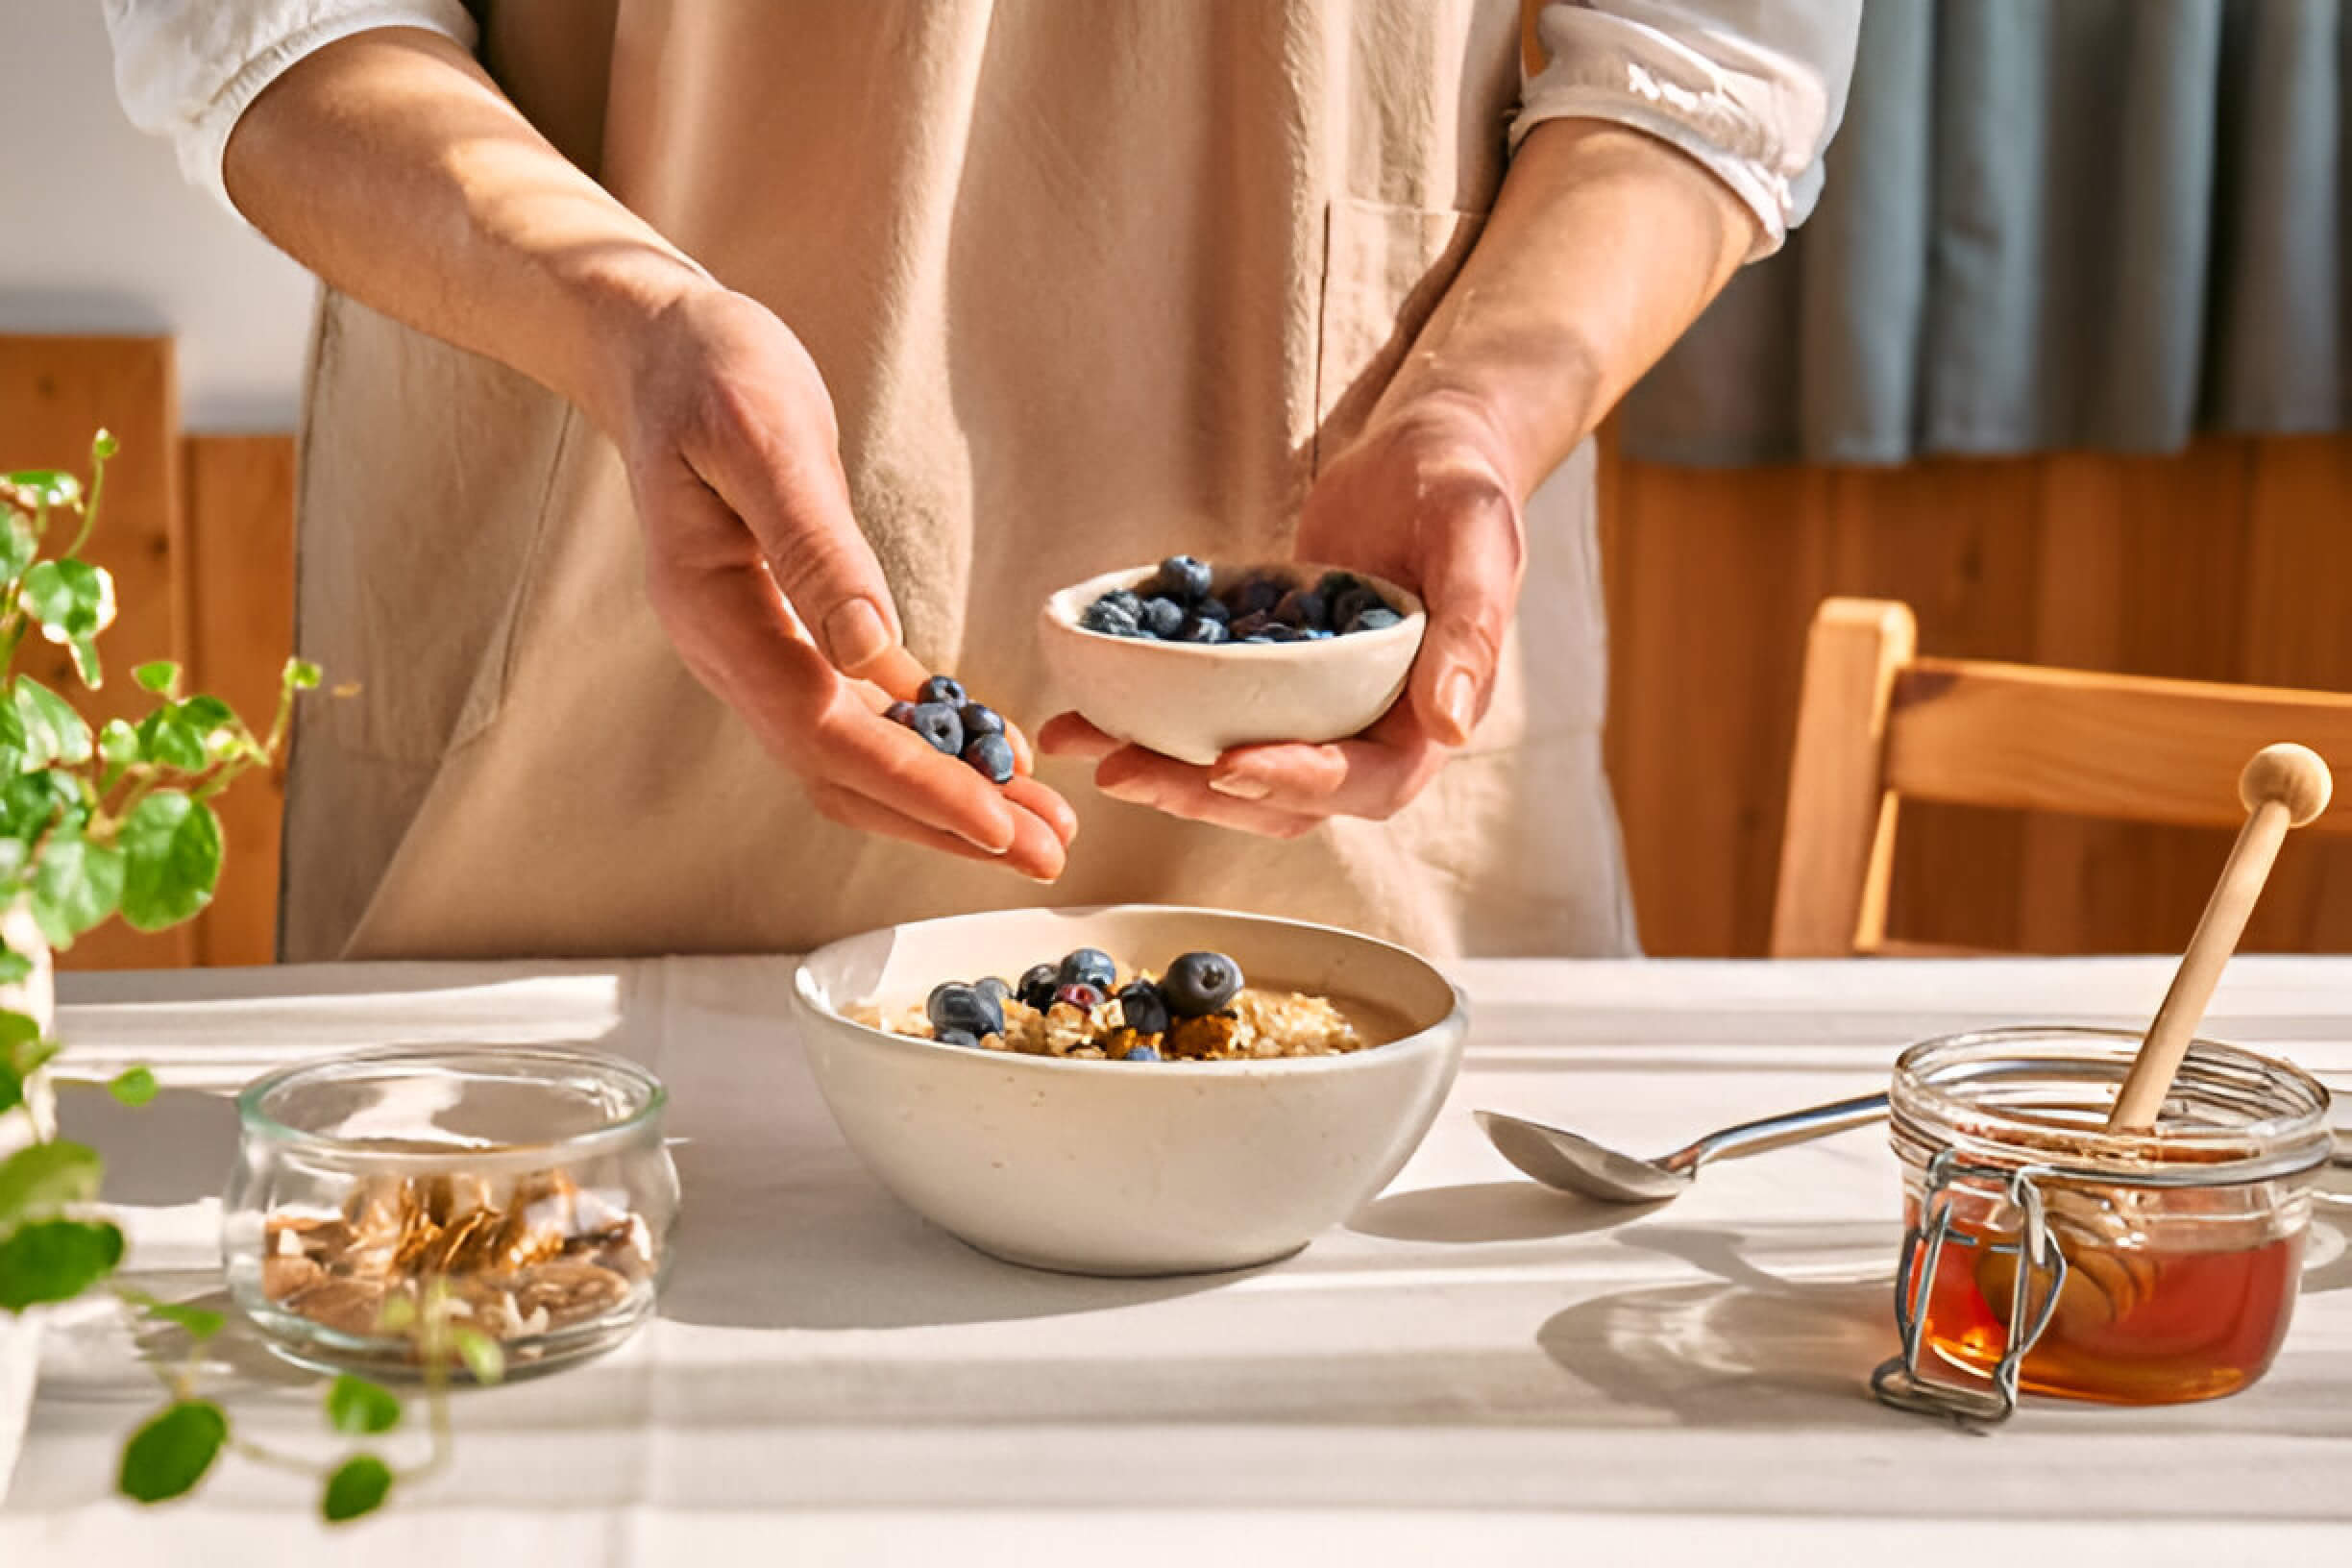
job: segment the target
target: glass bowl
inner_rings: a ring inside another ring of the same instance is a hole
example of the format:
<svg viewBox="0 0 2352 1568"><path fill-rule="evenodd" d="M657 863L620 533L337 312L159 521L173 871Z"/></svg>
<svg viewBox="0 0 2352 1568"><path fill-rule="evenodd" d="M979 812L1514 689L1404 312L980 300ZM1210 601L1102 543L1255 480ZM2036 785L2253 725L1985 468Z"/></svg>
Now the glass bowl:
<svg viewBox="0 0 2352 1568"><path fill-rule="evenodd" d="M256 1081L240 1094L241 1144L224 1203L223 1249L231 1295L279 1354L306 1366L397 1374L418 1370L424 1335L436 1325L476 1329L498 1340L513 1371L547 1367L616 1345L651 1312L665 1270L679 1185L661 1132L667 1094L657 1080L634 1064L570 1046L480 1045L369 1051L299 1065Z"/></svg>

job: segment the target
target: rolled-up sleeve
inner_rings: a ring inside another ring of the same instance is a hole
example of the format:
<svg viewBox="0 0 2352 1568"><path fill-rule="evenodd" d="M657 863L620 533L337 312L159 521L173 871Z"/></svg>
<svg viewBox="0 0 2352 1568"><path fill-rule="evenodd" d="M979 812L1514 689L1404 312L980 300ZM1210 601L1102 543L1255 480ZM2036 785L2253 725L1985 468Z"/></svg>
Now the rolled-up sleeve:
<svg viewBox="0 0 2352 1568"><path fill-rule="evenodd" d="M390 27L421 28L446 36L471 50L477 38L475 22L461 0L105 0L105 13L113 50L117 95L134 125L173 142L184 176L233 211L221 172L229 136L241 113L267 86L301 59L337 39L367 30Z"/></svg>
<svg viewBox="0 0 2352 1568"><path fill-rule="evenodd" d="M1536 20L1543 62L1528 82L1511 135L1512 148L1538 123L1562 116L1621 122L1665 140L1710 170L1754 211L1761 229L1751 258L1776 251L1817 201L1823 179L1823 155L1843 115L1863 0L1562 0L1543 6Z"/></svg>

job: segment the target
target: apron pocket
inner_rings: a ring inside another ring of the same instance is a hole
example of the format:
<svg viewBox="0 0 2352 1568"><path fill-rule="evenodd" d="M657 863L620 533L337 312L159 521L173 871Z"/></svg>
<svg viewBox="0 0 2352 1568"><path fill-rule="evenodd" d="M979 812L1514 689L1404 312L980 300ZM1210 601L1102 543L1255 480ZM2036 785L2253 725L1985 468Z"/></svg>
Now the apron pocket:
<svg viewBox="0 0 2352 1568"><path fill-rule="evenodd" d="M1317 353L1314 466L1316 474L1359 430L1469 253L1484 222L1482 213L1397 206L1340 197L1329 205Z"/></svg>

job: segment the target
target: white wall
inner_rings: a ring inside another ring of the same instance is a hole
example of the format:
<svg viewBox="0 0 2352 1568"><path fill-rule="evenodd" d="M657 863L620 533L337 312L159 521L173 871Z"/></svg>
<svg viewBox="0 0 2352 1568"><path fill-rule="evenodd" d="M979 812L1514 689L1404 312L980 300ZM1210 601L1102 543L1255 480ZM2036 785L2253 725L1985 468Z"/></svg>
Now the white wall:
<svg viewBox="0 0 2352 1568"><path fill-rule="evenodd" d="M169 332L177 336L184 427L212 432L292 429L314 287L309 277L217 205L182 182L170 146L132 129L116 105L106 32L97 0L0 0L0 331Z"/></svg>

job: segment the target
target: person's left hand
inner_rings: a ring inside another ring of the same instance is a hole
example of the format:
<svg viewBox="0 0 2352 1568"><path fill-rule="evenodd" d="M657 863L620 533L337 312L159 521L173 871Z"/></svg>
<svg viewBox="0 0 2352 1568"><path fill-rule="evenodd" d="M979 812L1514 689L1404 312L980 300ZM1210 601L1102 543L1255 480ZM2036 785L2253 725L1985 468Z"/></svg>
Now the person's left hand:
<svg viewBox="0 0 2352 1568"><path fill-rule="evenodd" d="M1038 735L1042 751L1095 760L1097 787L1112 796L1187 818L1272 837L1294 839L1334 815L1385 820L1415 798L1444 764L1450 748L1466 744L1491 698L1502 642L1514 611L1525 558L1521 511L1503 458L1505 444L1490 423L1468 405L1426 402L1376 420L1323 474L1303 509L1294 548L1295 558L1368 572L1415 590L1428 607L1428 627L1405 695L1384 718L1355 739L1326 744L1279 743L1235 747L1206 769L1115 741L1073 713L1054 717Z"/></svg>

